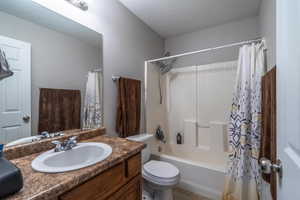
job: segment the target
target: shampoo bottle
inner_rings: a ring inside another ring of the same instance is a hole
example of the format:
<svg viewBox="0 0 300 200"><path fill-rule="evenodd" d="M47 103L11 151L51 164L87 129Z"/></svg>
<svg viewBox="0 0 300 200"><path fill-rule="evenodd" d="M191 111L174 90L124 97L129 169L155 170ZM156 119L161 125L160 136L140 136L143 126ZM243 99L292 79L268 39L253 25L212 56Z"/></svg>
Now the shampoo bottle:
<svg viewBox="0 0 300 200"><path fill-rule="evenodd" d="M182 144L182 134L181 133L177 133L176 137L177 141L177 144Z"/></svg>

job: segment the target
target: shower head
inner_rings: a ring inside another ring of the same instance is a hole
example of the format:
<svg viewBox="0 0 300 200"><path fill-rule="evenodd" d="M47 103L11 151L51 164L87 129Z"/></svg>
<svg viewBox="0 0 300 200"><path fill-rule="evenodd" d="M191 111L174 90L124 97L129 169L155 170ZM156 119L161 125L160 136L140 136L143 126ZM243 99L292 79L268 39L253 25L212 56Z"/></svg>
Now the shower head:
<svg viewBox="0 0 300 200"><path fill-rule="evenodd" d="M161 73L162 74L164 74L170 71L173 67L173 66L177 59L175 58L173 59L171 59L163 61L157 61L156 63L158 66ZM168 52L163 56L167 57L170 56L170 53Z"/></svg>
<svg viewBox="0 0 300 200"><path fill-rule="evenodd" d="M162 104L163 99L162 95L161 80L161 75L163 75L169 72L173 67L173 66L177 59L175 58L173 59L168 59L163 61L159 61L155 62L159 68L160 72L159 81L158 79L159 83L160 100L160 104ZM164 57L166 57L170 56L170 52L166 52L168 53L165 53Z"/></svg>

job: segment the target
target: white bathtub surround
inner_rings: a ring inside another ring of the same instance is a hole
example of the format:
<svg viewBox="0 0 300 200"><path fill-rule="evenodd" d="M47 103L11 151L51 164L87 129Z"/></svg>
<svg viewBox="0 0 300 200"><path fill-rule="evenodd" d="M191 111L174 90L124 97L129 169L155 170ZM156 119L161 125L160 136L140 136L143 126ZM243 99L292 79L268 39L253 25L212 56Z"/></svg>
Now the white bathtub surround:
<svg viewBox="0 0 300 200"><path fill-rule="evenodd" d="M164 99L163 104L159 104L159 97L158 84L159 72L156 66L150 63L148 64L147 73L147 132L154 134L158 125L161 125L167 137L167 143L163 144L157 141L152 141L151 150L152 154L158 155L165 161L172 163L182 171L181 176L180 187L197 194L200 196L205 196L211 199L220 199L224 188L225 172L228 150L227 128L232 100L232 95L236 77L237 61L228 61L230 62L215 63L197 66L190 66L172 69L169 73L165 74L162 81ZM181 132L184 138L184 143L181 145L176 144L176 133Z"/></svg>
<svg viewBox="0 0 300 200"><path fill-rule="evenodd" d="M196 120L184 120L184 126L183 137L184 141L183 146L186 148L196 148L201 149L207 151L209 153L219 153L227 152L228 150L227 131L227 122L212 121L207 124L201 124L196 122ZM213 152L209 152L211 149L212 151Z"/></svg>
<svg viewBox="0 0 300 200"><path fill-rule="evenodd" d="M182 134L183 143L182 145L184 146L197 147L198 142L196 140L197 137L196 132L196 121L194 120L184 120L184 126Z"/></svg>
<svg viewBox="0 0 300 200"><path fill-rule="evenodd" d="M170 83L172 74L171 73L167 73L166 75L165 73L165 96L166 112L169 113L170 111Z"/></svg>
<svg viewBox="0 0 300 200"><path fill-rule="evenodd" d="M262 43L256 44L246 45L240 48L238 66L238 70L235 89L230 118L229 129L229 138L230 150L228 171L226 179L225 189L223 199L228 200L242 199L245 200L258 200L261 187L261 174L260 176L258 161L260 144L261 128L261 78L265 71L264 47Z"/></svg>
<svg viewBox="0 0 300 200"><path fill-rule="evenodd" d="M159 104L158 90L155 79L158 79L158 71L156 67L151 64L148 68L147 109L147 131L154 134L154 128L160 124L167 136L167 145L158 143L154 151L155 153L159 144L162 148L164 153L197 162L207 162L211 164L224 166L226 162L227 152L227 127L229 116L233 90L236 76L237 61L228 61L230 62L215 63L204 65L175 68L165 75L163 82L165 95L170 97L165 99L162 105ZM180 132L183 136L183 145L176 145L176 135Z"/></svg>
<svg viewBox="0 0 300 200"><path fill-rule="evenodd" d="M103 122L102 109L102 101L101 103L102 95L102 85L101 87L102 79L102 72L100 71L97 71L93 72L89 72L88 74L88 78L86 86L86 92L84 105L83 120L83 127L84 129L97 128L102 127Z"/></svg>
<svg viewBox="0 0 300 200"><path fill-rule="evenodd" d="M166 80L165 84L169 86L169 102L165 105L169 104L168 108L169 111L166 115L167 119L166 121L170 138L169 143L176 143L176 133L184 131L185 121L190 120L198 121L197 122L202 132L206 132L205 127L209 126L209 123L215 121L227 123L229 118L230 109L236 73L237 61L230 61L228 62L215 63L204 65L194 66L190 66L172 69L170 73L169 84Z"/></svg>
<svg viewBox="0 0 300 200"><path fill-rule="evenodd" d="M211 122L210 123L210 132L211 142L212 140L211 145L212 149L216 152L228 152L228 138L226 133L227 133L228 128L226 123L225 122L213 121Z"/></svg>

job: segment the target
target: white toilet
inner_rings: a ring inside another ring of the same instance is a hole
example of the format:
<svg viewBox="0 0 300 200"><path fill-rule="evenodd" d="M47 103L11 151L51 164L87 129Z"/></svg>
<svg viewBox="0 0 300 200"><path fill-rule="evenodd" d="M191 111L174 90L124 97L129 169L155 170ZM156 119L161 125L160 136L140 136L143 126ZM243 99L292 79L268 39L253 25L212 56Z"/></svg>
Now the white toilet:
<svg viewBox="0 0 300 200"><path fill-rule="evenodd" d="M147 144L147 146L142 152L142 161L143 165L142 174L144 180L143 189L143 200L173 200L172 188L177 185L180 179L180 173L177 167L169 163L161 161L150 160L151 151L150 150L150 142L154 135L148 134L141 134L133 136L127 138L128 140L143 142Z"/></svg>

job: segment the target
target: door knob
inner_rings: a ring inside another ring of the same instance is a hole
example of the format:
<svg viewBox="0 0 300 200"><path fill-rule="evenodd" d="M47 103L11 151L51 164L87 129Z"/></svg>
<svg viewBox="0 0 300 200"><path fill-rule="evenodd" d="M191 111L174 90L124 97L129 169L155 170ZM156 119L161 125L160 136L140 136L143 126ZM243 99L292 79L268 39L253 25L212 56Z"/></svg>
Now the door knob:
<svg viewBox="0 0 300 200"><path fill-rule="evenodd" d="M24 118L22 118L24 122L27 122L25 123L29 122L30 118L30 116L26 115L24 116L22 117Z"/></svg>
<svg viewBox="0 0 300 200"><path fill-rule="evenodd" d="M283 167L282 168L282 163L279 159L275 162L277 163L273 163L268 159L263 157L263 159L262 157L259 161L260 168L261 166L262 173L267 174L271 174L273 172L278 173L278 174L281 179L282 175Z"/></svg>

